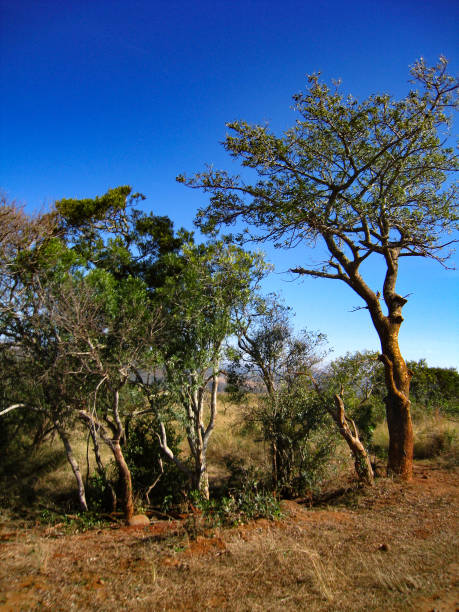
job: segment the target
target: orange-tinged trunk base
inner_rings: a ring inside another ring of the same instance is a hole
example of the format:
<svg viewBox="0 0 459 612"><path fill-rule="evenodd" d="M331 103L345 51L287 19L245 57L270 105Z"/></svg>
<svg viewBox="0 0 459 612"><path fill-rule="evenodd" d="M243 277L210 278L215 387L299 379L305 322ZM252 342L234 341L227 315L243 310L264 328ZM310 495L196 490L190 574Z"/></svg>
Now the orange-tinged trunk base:
<svg viewBox="0 0 459 612"><path fill-rule="evenodd" d="M388 475L393 475L407 481L412 480L413 464L413 453L414 441L409 399L404 401L397 397L389 397L386 400L387 420L388 424L389 436L388 466L387 467Z"/></svg>

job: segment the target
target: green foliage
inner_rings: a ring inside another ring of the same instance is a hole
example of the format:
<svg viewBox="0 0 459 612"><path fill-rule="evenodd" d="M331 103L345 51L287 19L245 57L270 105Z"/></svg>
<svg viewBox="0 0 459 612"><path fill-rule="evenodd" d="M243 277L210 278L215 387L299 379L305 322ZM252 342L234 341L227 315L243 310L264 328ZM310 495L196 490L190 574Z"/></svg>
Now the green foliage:
<svg viewBox="0 0 459 612"><path fill-rule="evenodd" d="M163 287L157 290L158 299L168 316L169 342L167 346L168 353L176 360L189 360L189 367L196 370L209 367L220 351L224 339L233 331L232 316L235 308L248 301L252 291L264 272L264 265L260 254L251 254L235 246L218 242L205 245L186 244L179 255L169 254L168 262L175 270L176 262L180 262L181 272L179 276L168 276Z"/></svg>
<svg viewBox="0 0 459 612"><path fill-rule="evenodd" d="M264 299L256 295L245 310L239 313L237 330L238 338L237 346L229 348L228 385L227 390L230 398L234 400L247 400L249 390L257 389L261 392L257 406L253 409L247 401L246 420L256 421L260 426L263 438L269 444L272 462L272 487L284 495L296 495L311 487L320 476L320 471L330 454L332 444L328 435L319 436L319 429L323 433L324 411L315 393L311 393L304 383L305 378L323 357L326 352L322 348L326 341L325 334L304 330L299 334L294 335L289 316L289 309L284 306L274 294Z"/></svg>
<svg viewBox="0 0 459 612"><path fill-rule="evenodd" d="M111 492L116 490L116 467L113 461L110 461L105 467L104 473L95 472L88 479L86 485L86 498L88 506L91 512L111 512L115 509L113 505L114 500Z"/></svg>
<svg viewBox="0 0 459 612"><path fill-rule="evenodd" d="M244 373L241 372L233 361L227 368L225 372L226 376L225 396L224 400L228 403L238 405L247 404L249 396L249 388L247 384L247 379Z"/></svg>
<svg viewBox="0 0 459 612"><path fill-rule="evenodd" d="M359 403L354 407L349 410L349 416L356 424L360 439L366 448L371 450L371 446L373 433L378 423L382 422L384 418L383 406L374 402L368 401L369 402Z"/></svg>
<svg viewBox="0 0 459 612"><path fill-rule="evenodd" d="M186 243L178 254L169 253L166 260L175 269L175 262L180 262L180 275L167 277L163 286L156 290L155 300L160 304L165 323L164 341L158 346L158 361L162 376L158 377L156 389L145 387L150 403L160 421L165 414L175 419L185 431L194 465L190 473L193 488L204 486L207 478L205 459L208 442L214 427L217 410L217 389L224 342L234 330L234 311L249 300L251 293L263 274L265 268L261 255L248 253L239 247L222 241L200 245Z"/></svg>
<svg viewBox="0 0 459 612"><path fill-rule="evenodd" d="M323 408L320 398L304 384L301 379L291 385L282 387L274 396L261 399L255 416L261 423L264 439L270 443L272 451L274 486L283 496L299 496L312 489L320 479L324 469L332 454L336 444L336 435Z"/></svg>
<svg viewBox="0 0 459 612"><path fill-rule="evenodd" d="M321 381L325 389L331 396L335 393L341 392L345 403L347 415L354 420L358 430L360 439L367 448L371 448L372 438L375 427L384 420L385 412L384 397L386 391L385 387L383 367L378 358L378 353L366 351L345 355L333 361L321 376Z"/></svg>
<svg viewBox="0 0 459 612"><path fill-rule="evenodd" d="M295 378L308 372L328 353L323 348L327 341L326 336L319 332L304 330L297 334L293 332L290 309L282 303L274 293L264 297L254 294L244 310L238 312L236 332L238 341L237 346L228 348L227 355L228 361L229 393L242 393L250 390L264 388L268 394L272 394L281 384L291 384Z"/></svg>
<svg viewBox="0 0 459 612"><path fill-rule="evenodd" d="M47 525L52 525L58 523L60 528L64 530L68 533L82 533L94 529L106 528L110 523L105 519L100 517L99 512L90 512L71 514L71 515L59 513L52 510L43 510L40 515L40 521Z"/></svg>
<svg viewBox="0 0 459 612"><path fill-rule="evenodd" d="M202 229L211 231L221 224L233 223L239 218L261 230L254 231L254 238L274 240L277 245L289 248L301 242L314 243L321 236L330 252L330 260L313 270L302 269L302 273L342 280L352 286L356 268L371 254L383 255L392 243L405 255L437 258L443 232L456 228L455 187L445 183L446 173L457 171L458 161L453 149L445 145L444 135L448 133L451 110L458 105L458 81L446 73L447 60L442 57L436 66L428 68L421 59L411 69L414 82L421 88L411 90L405 98L397 101L386 94L375 94L362 101L342 94L338 85L332 89L320 82L318 74L308 77L308 88L292 97L298 117L293 127L278 138L265 126L238 121L227 124L230 131L224 142L224 148L246 168L254 169L259 180L252 184L212 169L189 180L181 175L177 180L211 193L211 205L197 215Z"/></svg>
<svg viewBox="0 0 459 612"><path fill-rule="evenodd" d="M181 267L181 262L177 260L172 263L167 257L171 254L177 254L184 243L192 241L192 234L182 229L175 235L172 220L167 217L148 214L132 207L139 201L145 199L143 195L132 192L131 188L124 186L109 191L103 196L92 199L74 200L61 200L56 206L66 242L85 260L87 267L109 271L118 280L131 276L144 281L151 292L163 285L167 277L179 274Z"/></svg>
<svg viewBox="0 0 459 612"><path fill-rule="evenodd" d="M132 190L130 186L122 186L110 190L103 196L90 199L62 199L56 203L56 208L62 217L68 224L77 227L82 225L90 220L102 220L121 210L124 210L126 206L126 201Z"/></svg>
<svg viewBox="0 0 459 612"><path fill-rule="evenodd" d="M262 518L273 520L281 518L282 513L279 501L272 492L265 489L257 479L247 478L240 488L231 492L228 496L208 500L197 491L190 493L192 505L202 513L209 526L233 526L245 523L251 520Z"/></svg>
<svg viewBox="0 0 459 612"><path fill-rule="evenodd" d="M417 362L411 361L406 363L413 374L410 387L410 396L414 405L415 413L435 410L439 409L444 413L453 415L459 415L459 375L456 369L452 368L445 368L429 367L423 358Z"/></svg>
<svg viewBox="0 0 459 612"><path fill-rule="evenodd" d="M123 450L125 458L130 468L134 490L143 501L148 490L155 481L158 481L149 494L150 502L154 505L160 505L166 498L170 504L178 504L182 499L182 492L188 488L188 480L185 474L174 463L163 460L159 443L156 433L158 428L155 418L138 420L132 425L128 427L127 440ZM180 457L180 450L181 438L170 425L166 424L166 429L168 444L175 456Z"/></svg>

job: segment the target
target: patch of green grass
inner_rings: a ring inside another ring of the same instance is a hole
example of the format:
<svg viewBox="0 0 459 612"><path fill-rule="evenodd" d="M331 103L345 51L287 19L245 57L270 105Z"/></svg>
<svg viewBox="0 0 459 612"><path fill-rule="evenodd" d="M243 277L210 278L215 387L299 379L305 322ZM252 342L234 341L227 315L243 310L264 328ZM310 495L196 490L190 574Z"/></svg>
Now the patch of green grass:
<svg viewBox="0 0 459 612"><path fill-rule="evenodd" d="M60 513L49 509L45 509L40 514L39 519L41 523L51 526L58 526L67 533L80 533L94 529L99 529L107 527L111 522L97 513L91 512L72 514L69 515Z"/></svg>

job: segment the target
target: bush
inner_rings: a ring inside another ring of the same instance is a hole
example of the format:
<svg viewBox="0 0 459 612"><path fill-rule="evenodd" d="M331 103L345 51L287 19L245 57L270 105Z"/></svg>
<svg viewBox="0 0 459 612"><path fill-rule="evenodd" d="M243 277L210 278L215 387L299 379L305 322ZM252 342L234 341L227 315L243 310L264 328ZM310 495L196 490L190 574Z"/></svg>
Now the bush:
<svg viewBox="0 0 459 612"><path fill-rule="evenodd" d="M378 424L384 421L385 416L384 411L384 407L381 402L373 401L368 401L363 403L359 403L355 408L350 408L349 415L354 421L358 430L360 439L366 448L372 450L373 434Z"/></svg>
<svg viewBox="0 0 459 612"><path fill-rule="evenodd" d="M116 508L116 487L111 483L117 480L117 471L115 461L110 461L105 467L105 473L103 474L97 472L89 477L86 487L86 497L89 508L94 511L103 512L113 512Z"/></svg>
<svg viewBox="0 0 459 612"><path fill-rule="evenodd" d="M137 421L134 426L129 427L126 444L123 450L126 461L130 469L134 492L143 500L149 488L157 479L157 483L151 491L149 497L151 503L161 505L166 497L172 505L181 501L181 492L188 488L187 477L176 465L166 460L162 461L163 472L160 463L161 453L158 439L155 433L156 425L154 418ZM167 429L168 444L175 456L179 456L181 438L170 425Z"/></svg>
<svg viewBox="0 0 459 612"><path fill-rule="evenodd" d="M264 439L270 446L272 465L272 486L281 495L286 497L299 496L312 489L320 478L324 468L331 457L336 444L336 433L323 407L321 399L301 382L295 382L280 389L273 398L267 397L261 398L254 416L260 422Z"/></svg>
<svg viewBox="0 0 459 612"><path fill-rule="evenodd" d="M263 483L256 478L256 471L245 473L244 480L237 489L231 489L227 495L215 499L207 500L197 491L191 492L190 497L192 506L201 512L208 527L223 526L232 526L242 524L250 520L262 518L273 520L280 518L282 514L279 501L274 494L266 489Z"/></svg>

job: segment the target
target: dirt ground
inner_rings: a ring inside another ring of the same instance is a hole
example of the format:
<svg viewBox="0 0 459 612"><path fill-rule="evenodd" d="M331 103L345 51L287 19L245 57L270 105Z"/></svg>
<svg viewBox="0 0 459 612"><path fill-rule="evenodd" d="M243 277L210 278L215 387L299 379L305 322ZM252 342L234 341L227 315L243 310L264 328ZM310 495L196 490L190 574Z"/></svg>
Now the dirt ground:
<svg viewBox="0 0 459 612"><path fill-rule="evenodd" d="M294 610L379 611L454 612L459 610L458 506L459 474L455 471L417 464L413 482L407 485L380 478L373 490L353 490L326 506L310 508L306 502L283 501L284 519L274 522L262 520L232 528L207 530L201 529L199 516L179 521L157 521L142 529L114 526L80 533L69 533L64 524L29 526L18 518L0 523L0 611L41 610L102 610L196 611L205 609L238 611Z"/></svg>

